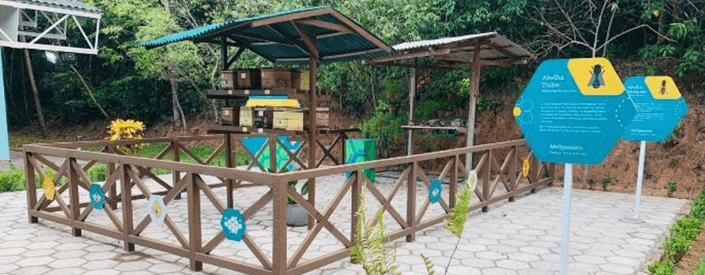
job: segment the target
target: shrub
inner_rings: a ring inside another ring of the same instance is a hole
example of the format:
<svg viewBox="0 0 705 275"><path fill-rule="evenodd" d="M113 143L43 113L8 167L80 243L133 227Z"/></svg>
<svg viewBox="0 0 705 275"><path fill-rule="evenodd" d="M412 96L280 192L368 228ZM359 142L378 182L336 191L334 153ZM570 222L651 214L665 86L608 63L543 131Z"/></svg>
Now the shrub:
<svg viewBox="0 0 705 275"><path fill-rule="evenodd" d="M693 242L701 232L701 226L705 218L705 190L703 190L696 199L692 200L690 213L686 216L679 218L670 230L670 235L666 240L664 247L664 253L661 259L651 263L648 267L649 273L657 275L669 275L674 273L674 267L688 250ZM674 184L672 186L676 186L674 181L670 181Z"/></svg>
<svg viewBox="0 0 705 275"><path fill-rule="evenodd" d="M678 188L677 184L673 179L666 184L666 186L669 198L672 194L676 192Z"/></svg>
<svg viewBox="0 0 705 275"><path fill-rule="evenodd" d="M23 190L25 185L24 169L11 168L4 171L0 171L0 192L7 192L14 191Z"/></svg>
<svg viewBox="0 0 705 275"><path fill-rule="evenodd" d="M611 176L607 176L607 177L602 178L602 183L601 181L602 189L603 191L607 191L608 186L612 184L614 180Z"/></svg>
<svg viewBox="0 0 705 275"><path fill-rule="evenodd" d="M107 176L108 170L106 165L102 164L96 164L96 165L92 167L88 170L87 174L89 178L92 182L102 182L107 180Z"/></svg>

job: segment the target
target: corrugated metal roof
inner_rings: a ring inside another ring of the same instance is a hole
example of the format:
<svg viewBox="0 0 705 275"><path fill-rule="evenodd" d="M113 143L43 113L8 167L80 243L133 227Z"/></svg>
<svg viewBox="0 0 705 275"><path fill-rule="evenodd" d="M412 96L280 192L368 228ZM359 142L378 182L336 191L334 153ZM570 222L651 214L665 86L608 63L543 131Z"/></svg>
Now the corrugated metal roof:
<svg viewBox="0 0 705 275"><path fill-rule="evenodd" d="M293 26L292 21L287 21L257 26L253 26L253 22L260 20L325 9L331 12L316 15L316 19L343 26L347 24L334 15L342 15L330 7L324 6L317 7L308 7L245 18L232 19L221 23L216 23L163 37L143 43L139 46L152 48L187 40L201 42L215 42L221 36L226 35L236 42L249 45L249 49L268 60L284 64L301 64L308 63L309 54L304 51L306 48L298 33ZM345 61L378 57L389 54L380 48L374 42L380 43L391 49L378 38L371 35L377 41L372 41L356 32L347 32L343 33L324 28L316 28L317 45L321 62ZM301 29L310 34L313 30L309 25L301 24ZM270 42L275 41L289 40L291 38L295 39L299 45L280 42Z"/></svg>
<svg viewBox="0 0 705 275"><path fill-rule="evenodd" d="M80 0L14 0L17 2L32 4L36 4L48 6L55 6L85 11L97 11L93 8L89 8Z"/></svg>
<svg viewBox="0 0 705 275"><path fill-rule="evenodd" d="M480 52L480 59L488 60L507 59L526 59L535 57L530 52L503 36L495 32L489 32L453 37L449 37L437 39L408 42L403 43L393 46L394 49L402 54L420 49L429 48L461 42L468 42L480 39L488 39L490 43L504 50L506 52L502 52L492 48L482 48ZM472 47L462 50L463 53L473 53Z"/></svg>

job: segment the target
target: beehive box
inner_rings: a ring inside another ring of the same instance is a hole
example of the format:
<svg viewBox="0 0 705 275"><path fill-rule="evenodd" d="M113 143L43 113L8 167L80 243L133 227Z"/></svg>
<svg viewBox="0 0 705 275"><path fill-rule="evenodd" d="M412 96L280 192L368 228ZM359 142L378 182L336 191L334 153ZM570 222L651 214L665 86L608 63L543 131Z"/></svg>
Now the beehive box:
<svg viewBox="0 0 705 275"><path fill-rule="evenodd" d="M235 76L235 72L233 71L222 71L221 78L221 89L224 90L231 90L235 88L235 80L236 82Z"/></svg>
<svg viewBox="0 0 705 275"><path fill-rule="evenodd" d="M310 82L310 75L308 70L295 70L293 71L292 72L292 88L297 90L298 91L309 91L310 89L309 80Z"/></svg>
<svg viewBox="0 0 705 275"><path fill-rule="evenodd" d="M256 107L253 111L253 120L254 126L252 126L256 128L273 129L273 108L269 107Z"/></svg>
<svg viewBox="0 0 705 275"><path fill-rule="evenodd" d="M286 108L280 107L274 109L273 118L273 125L274 129L278 129L292 131L303 131L304 127L304 114L302 109L298 108Z"/></svg>
<svg viewBox="0 0 705 275"><path fill-rule="evenodd" d="M254 123L253 116L253 108L247 107L242 107L240 108L239 123L240 121L239 126L242 127L253 127L253 121Z"/></svg>
<svg viewBox="0 0 705 275"><path fill-rule="evenodd" d="M237 122L239 122L239 118L240 112L239 107L235 106L237 107L222 107L221 110L221 120L223 125L236 125Z"/></svg>
<svg viewBox="0 0 705 275"><path fill-rule="evenodd" d="M316 110L316 124L317 128L329 128L329 118L330 108L326 107L317 107ZM310 113L308 109L304 109L304 120L308 125L309 117L309 113Z"/></svg>
<svg viewBox="0 0 705 275"><path fill-rule="evenodd" d="M262 89L291 89L291 70L287 68L273 68L271 69L261 69L261 75Z"/></svg>
<svg viewBox="0 0 705 275"><path fill-rule="evenodd" d="M237 89L252 89L257 90L262 88L261 81L261 73L259 69L246 69L242 70L238 70L236 75L237 79Z"/></svg>

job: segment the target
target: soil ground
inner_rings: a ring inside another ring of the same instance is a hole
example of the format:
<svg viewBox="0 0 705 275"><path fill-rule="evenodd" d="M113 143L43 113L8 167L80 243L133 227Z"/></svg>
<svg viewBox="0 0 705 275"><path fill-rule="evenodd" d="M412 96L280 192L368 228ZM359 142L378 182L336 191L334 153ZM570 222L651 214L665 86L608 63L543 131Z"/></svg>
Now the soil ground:
<svg viewBox="0 0 705 275"><path fill-rule="evenodd" d="M698 237L691 245L689 250L683 257L679 262L674 274L677 275L689 275L694 273L698 267L701 259L705 250L705 232L702 232Z"/></svg>

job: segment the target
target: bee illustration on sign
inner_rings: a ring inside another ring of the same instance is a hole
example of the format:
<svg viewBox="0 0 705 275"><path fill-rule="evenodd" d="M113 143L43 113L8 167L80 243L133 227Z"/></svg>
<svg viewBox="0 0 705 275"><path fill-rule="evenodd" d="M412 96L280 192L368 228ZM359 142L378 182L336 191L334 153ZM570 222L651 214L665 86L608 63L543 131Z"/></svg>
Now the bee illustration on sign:
<svg viewBox="0 0 705 275"><path fill-rule="evenodd" d="M588 84L588 87L593 87L591 88L597 89L605 86L605 82L603 77L604 69L602 65L598 64L596 64L592 69L591 73L592 75Z"/></svg>
<svg viewBox="0 0 705 275"><path fill-rule="evenodd" d="M661 84L661 86L659 90L659 91L661 95L665 95L667 92L666 80L663 80Z"/></svg>

